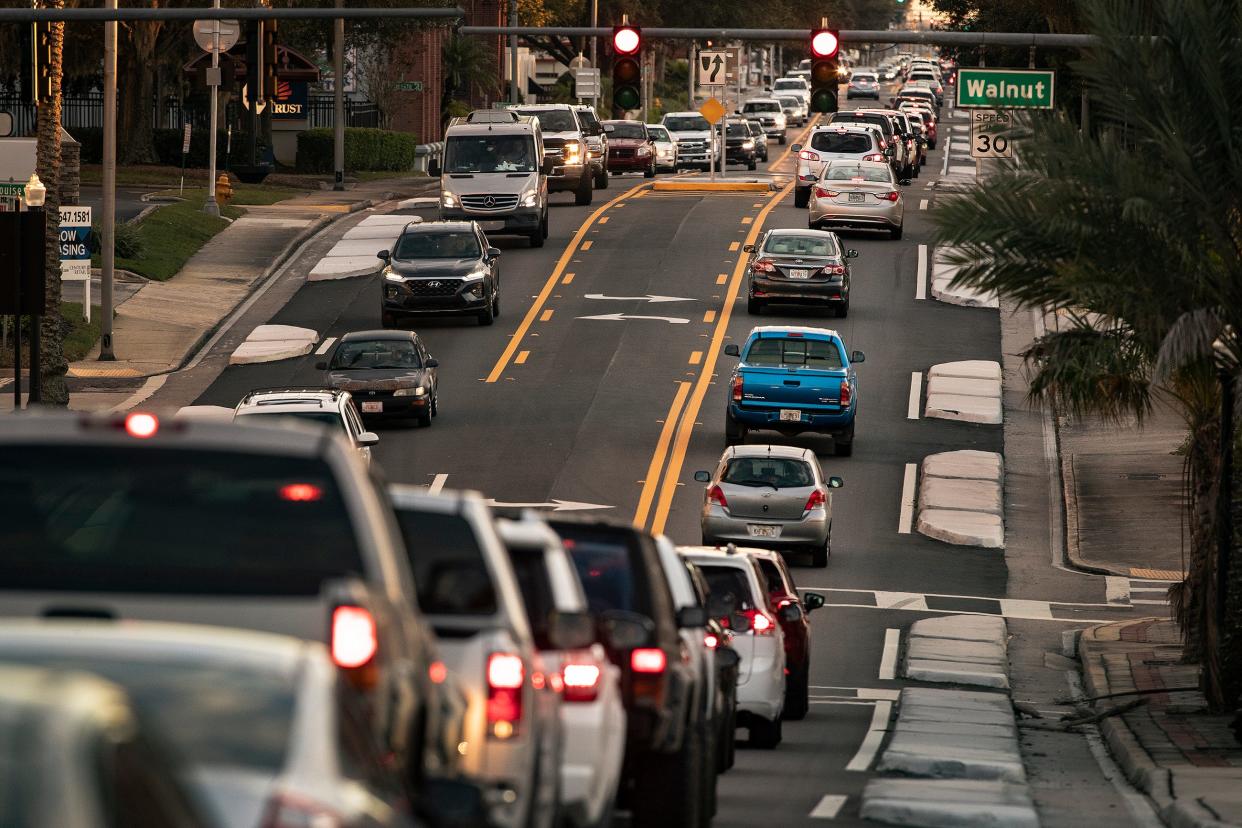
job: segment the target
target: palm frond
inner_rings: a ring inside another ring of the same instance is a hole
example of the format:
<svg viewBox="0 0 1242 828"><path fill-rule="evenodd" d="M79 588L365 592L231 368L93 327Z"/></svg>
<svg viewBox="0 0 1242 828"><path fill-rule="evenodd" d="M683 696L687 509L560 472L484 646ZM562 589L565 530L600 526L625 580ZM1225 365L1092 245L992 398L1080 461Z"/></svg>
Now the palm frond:
<svg viewBox="0 0 1242 828"><path fill-rule="evenodd" d="M1034 401L1054 399L1077 420L1095 416L1109 422L1119 422L1133 417L1140 422L1151 412L1153 391L1149 377L1150 362L1143 350L1124 326L1114 324L1103 328L1091 326L1080 320L1067 329L1049 333L1037 340L1023 355L1032 370L1028 396Z"/></svg>

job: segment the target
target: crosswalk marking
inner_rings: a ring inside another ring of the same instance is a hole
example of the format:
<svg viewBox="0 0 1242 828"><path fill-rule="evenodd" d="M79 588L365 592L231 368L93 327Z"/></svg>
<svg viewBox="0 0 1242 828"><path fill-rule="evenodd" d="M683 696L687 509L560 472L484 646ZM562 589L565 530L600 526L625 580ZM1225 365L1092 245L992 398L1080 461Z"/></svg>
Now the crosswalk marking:
<svg viewBox="0 0 1242 828"><path fill-rule="evenodd" d="M806 590L824 595L828 606L846 609L894 610L916 612L994 616L1017 619L1085 623L1107 623L1134 618L1135 605L1165 603L1138 600L1126 605L1004 598L843 588L810 588Z"/></svg>

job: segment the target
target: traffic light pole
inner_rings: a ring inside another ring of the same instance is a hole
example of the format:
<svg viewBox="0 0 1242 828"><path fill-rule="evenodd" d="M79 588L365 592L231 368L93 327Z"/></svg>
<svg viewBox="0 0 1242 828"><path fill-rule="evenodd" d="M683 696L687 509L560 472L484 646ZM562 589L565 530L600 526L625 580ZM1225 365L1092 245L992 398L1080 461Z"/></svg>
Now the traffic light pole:
<svg viewBox="0 0 1242 828"><path fill-rule="evenodd" d="M102 177L101 255L101 310L100 317L101 333L99 361L115 361L113 337L113 325L115 245L116 145L117 113L117 22L112 21L104 23L104 102ZM117 0L107 0L106 7L113 10L117 7Z"/></svg>
<svg viewBox="0 0 1242 828"><path fill-rule="evenodd" d="M345 157L345 122L344 99L344 18L338 18L334 23L333 55L334 61L334 82L333 86L334 102L334 191L343 191L345 187L344 177ZM343 8L343 0L336 0L337 9Z"/></svg>
<svg viewBox="0 0 1242 828"><path fill-rule="evenodd" d="M217 21L213 37L212 63L211 74L208 80L208 90L211 98L210 113L209 156L209 175L207 185L207 196L203 209L208 215L219 216L219 207L216 197L216 167L218 120L218 107L220 75L219 55L220 51L220 25ZM220 9L220 0L214 0L213 8ZM116 0L109 0L114 4ZM114 23L109 25L116 27Z"/></svg>

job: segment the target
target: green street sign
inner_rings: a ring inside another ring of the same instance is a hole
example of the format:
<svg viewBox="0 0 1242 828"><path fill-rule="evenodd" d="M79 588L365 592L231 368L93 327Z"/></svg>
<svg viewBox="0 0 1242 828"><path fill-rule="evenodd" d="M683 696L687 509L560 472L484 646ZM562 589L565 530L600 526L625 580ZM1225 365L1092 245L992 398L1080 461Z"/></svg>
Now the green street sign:
<svg viewBox="0 0 1242 828"><path fill-rule="evenodd" d="M399 91L403 91L420 92L424 91L424 82L420 81L400 81L395 84L395 88Z"/></svg>
<svg viewBox="0 0 1242 828"><path fill-rule="evenodd" d="M963 108L1014 109L1053 109L1055 72L1050 70L995 69L963 68L958 71L956 106Z"/></svg>
<svg viewBox="0 0 1242 828"><path fill-rule="evenodd" d="M9 182L0 182L0 196L13 196L20 197L24 196L25 183Z"/></svg>

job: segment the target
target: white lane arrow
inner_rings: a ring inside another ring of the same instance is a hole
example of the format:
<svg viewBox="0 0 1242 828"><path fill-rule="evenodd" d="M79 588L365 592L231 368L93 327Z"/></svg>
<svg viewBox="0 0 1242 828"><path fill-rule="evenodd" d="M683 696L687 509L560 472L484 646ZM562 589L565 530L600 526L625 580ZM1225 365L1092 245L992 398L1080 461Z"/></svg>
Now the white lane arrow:
<svg viewBox="0 0 1242 828"><path fill-rule="evenodd" d="M607 314L576 317L580 319L614 321L639 320L649 320L664 321L673 324L687 324L690 319L683 318L656 316L633 315L620 313Z"/></svg>
<svg viewBox="0 0 1242 828"><path fill-rule="evenodd" d="M629 297L623 296L610 296L603 294L586 294L583 298L597 300L630 301L644 301L650 303L660 303L690 301L698 301L692 298L656 295L650 295Z"/></svg>
<svg viewBox="0 0 1242 828"><path fill-rule="evenodd" d="M606 505L568 501L557 499L553 499L547 502L503 502L493 499L489 499L485 502L490 506L500 508L524 508L547 509L554 511L576 511L610 509L615 507Z"/></svg>

